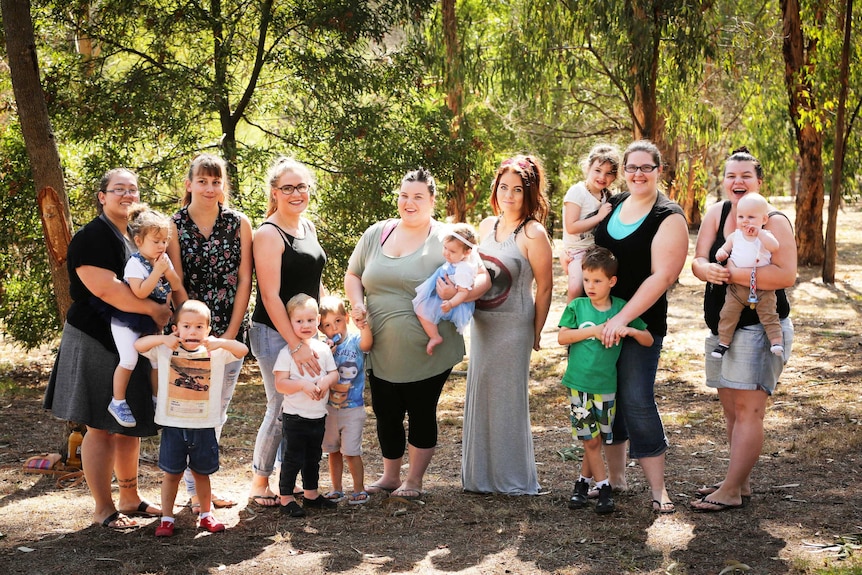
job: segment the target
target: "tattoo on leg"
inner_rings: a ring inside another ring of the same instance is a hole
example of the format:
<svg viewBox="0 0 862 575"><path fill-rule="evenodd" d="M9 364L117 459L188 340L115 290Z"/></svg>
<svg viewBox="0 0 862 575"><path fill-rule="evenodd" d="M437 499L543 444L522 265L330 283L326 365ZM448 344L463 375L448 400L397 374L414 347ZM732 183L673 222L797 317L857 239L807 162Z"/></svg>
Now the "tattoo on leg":
<svg viewBox="0 0 862 575"><path fill-rule="evenodd" d="M124 478L117 478L118 486L122 489L137 489L137 477L136 477L126 479Z"/></svg>

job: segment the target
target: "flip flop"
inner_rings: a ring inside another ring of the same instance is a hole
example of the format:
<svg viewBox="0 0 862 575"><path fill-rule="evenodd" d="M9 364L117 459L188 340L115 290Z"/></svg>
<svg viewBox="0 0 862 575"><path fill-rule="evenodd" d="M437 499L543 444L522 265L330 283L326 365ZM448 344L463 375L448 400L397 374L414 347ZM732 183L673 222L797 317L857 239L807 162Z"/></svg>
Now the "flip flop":
<svg viewBox="0 0 862 575"><path fill-rule="evenodd" d="M711 508L691 507L695 512L708 513L722 512L723 511L742 508L745 504L727 504L710 500L705 497L697 501L716 507L715 508Z"/></svg>
<svg viewBox="0 0 862 575"><path fill-rule="evenodd" d="M273 508L279 506L279 500L278 496L272 495L253 495L249 497L248 504L250 506L254 506L262 508Z"/></svg>
<svg viewBox="0 0 862 575"><path fill-rule="evenodd" d="M100 525L104 528L120 531L126 531L140 528L141 526L135 521L119 511L115 511L102 521ZM122 525L123 521L130 521L130 524Z"/></svg>
<svg viewBox="0 0 862 575"><path fill-rule="evenodd" d="M217 495L212 493L211 499L211 503L213 507L218 508L230 508L236 505L237 502Z"/></svg>
<svg viewBox="0 0 862 575"><path fill-rule="evenodd" d="M375 484L370 484L366 489L367 494L379 494L383 493L387 494L391 494L398 488L389 488L381 485Z"/></svg>
<svg viewBox="0 0 862 575"><path fill-rule="evenodd" d="M161 516L161 512L153 513L148 511L149 507L158 508L157 506L142 498L136 509L130 510L121 510L118 512L130 517L143 517L148 518Z"/></svg>
<svg viewBox="0 0 862 575"><path fill-rule="evenodd" d="M334 490L327 492L324 496L325 498L333 501L337 503L343 501L345 498L345 494L341 491Z"/></svg>
<svg viewBox="0 0 862 575"><path fill-rule="evenodd" d="M359 505L367 503L370 499L370 494L366 491L361 491L359 492L354 492L349 496L348 500L348 504L353 505Z"/></svg>
<svg viewBox="0 0 862 575"><path fill-rule="evenodd" d="M720 485L716 484L711 485L713 486L705 486L700 488L696 490L696 494L701 496L701 499L714 493L719 489ZM743 503L751 499L752 495L750 494L742 494Z"/></svg>
<svg viewBox="0 0 862 575"><path fill-rule="evenodd" d="M651 503L652 508L654 513L661 514L672 514L676 512L675 504L671 501L663 503L659 500L654 499Z"/></svg>
<svg viewBox="0 0 862 575"><path fill-rule="evenodd" d="M391 492L389 497L396 497L404 499L410 501L420 500L426 493L419 490L407 488L403 489L399 489Z"/></svg>

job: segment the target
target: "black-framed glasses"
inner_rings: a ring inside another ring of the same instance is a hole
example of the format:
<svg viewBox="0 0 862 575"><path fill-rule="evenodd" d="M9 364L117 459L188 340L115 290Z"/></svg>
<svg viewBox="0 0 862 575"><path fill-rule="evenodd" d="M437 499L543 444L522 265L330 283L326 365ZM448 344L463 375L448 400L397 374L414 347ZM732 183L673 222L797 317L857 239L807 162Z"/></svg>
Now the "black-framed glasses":
<svg viewBox="0 0 862 575"><path fill-rule="evenodd" d="M115 188L111 189L105 190L105 193L110 193L121 197L127 195L134 196L138 196L140 192L138 189Z"/></svg>
<svg viewBox="0 0 862 575"><path fill-rule="evenodd" d="M302 195L308 194L310 189L308 185L303 183L296 185L292 185L288 184L277 188L283 195L289 196L295 193Z"/></svg>
<svg viewBox="0 0 862 575"><path fill-rule="evenodd" d="M647 165L636 166L638 165L625 165L623 170L627 173L635 173L639 171L645 174L651 173L660 166L656 165Z"/></svg>

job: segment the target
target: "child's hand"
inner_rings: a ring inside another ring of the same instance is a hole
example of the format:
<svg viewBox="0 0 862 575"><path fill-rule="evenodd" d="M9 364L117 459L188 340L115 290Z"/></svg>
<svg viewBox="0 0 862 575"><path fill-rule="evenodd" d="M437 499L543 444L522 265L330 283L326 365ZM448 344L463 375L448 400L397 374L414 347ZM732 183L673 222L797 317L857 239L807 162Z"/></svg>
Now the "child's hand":
<svg viewBox="0 0 862 575"><path fill-rule="evenodd" d="M743 231L744 235L751 237L758 237L759 233L762 228L756 225L747 225Z"/></svg>
<svg viewBox="0 0 862 575"><path fill-rule="evenodd" d="M220 348L223 344L225 340L212 336L208 336L202 343L203 347L209 351L212 351Z"/></svg>
<svg viewBox="0 0 862 575"><path fill-rule="evenodd" d="M305 380L303 383L302 390L308 397L314 401L318 401L321 399L322 395L320 388L315 384L309 380Z"/></svg>
<svg viewBox="0 0 862 575"><path fill-rule="evenodd" d="M329 382L328 382L321 380L322 381L317 384L317 386L320 391L320 398L322 399L325 394L329 391L330 387Z"/></svg>
<svg viewBox="0 0 862 575"><path fill-rule="evenodd" d="M352 307L351 312L351 317L356 325L358 329L363 329L367 324L367 310L364 304L360 303Z"/></svg>
<svg viewBox="0 0 862 575"><path fill-rule="evenodd" d="M611 212L613 208L609 202L603 202L599 208L597 213L601 220L604 220Z"/></svg>
<svg viewBox="0 0 862 575"><path fill-rule="evenodd" d="M447 312L451 311L453 307L451 304L450 300L445 300L441 305L441 309L443 312Z"/></svg>
<svg viewBox="0 0 862 575"><path fill-rule="evenodd" d="M723 248L719 248L716 253L716 260L720 262L722 262L728 259L729 257L729 253Z"/></svg>
<svg viewBox="0 0 862 575"><path fill-rule="evenodd" d="M154 260L153 265L153 273L160 275L164 275L166 271L170 269L171 262L167 254L168 253L164 253Z"/></svg>
<svg viewBox="0 0 862 575"><path fill-rule="evenodd" d="M177 336L172 334L173 335L166 335L162 336L162 343L169 348L174 351L178 348L181 342Z"/></svg>

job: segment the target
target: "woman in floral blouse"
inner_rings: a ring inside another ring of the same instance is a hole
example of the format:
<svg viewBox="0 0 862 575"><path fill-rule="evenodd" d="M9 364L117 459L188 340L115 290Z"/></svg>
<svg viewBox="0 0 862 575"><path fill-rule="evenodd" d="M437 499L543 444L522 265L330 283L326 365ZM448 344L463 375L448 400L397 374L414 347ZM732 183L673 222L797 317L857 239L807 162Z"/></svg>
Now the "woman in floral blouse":
<svg viewBox="0 0 862 575"><path fill-rule="evenodd" d="M172 218L178 230L177 241L168 243L168 253L191 299L203 301L211 311L212 336L244 341L247 324L247 311L251 294L253 265L251 224L245 215L227 207L229 188L226 165L222 159L209 154L201 154L192 161L185 183L183 206ZM244 361L240 360L226 365L221 404L221 421L223 426L227 416L227 409L235 388ZM190 471L186 469L186 483L194 510L197 499ZM234 505L234 501L220 497L213 493L212 500L215 507L226 507ZM215 429L219 438L222 427Z"/></svg>

